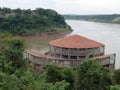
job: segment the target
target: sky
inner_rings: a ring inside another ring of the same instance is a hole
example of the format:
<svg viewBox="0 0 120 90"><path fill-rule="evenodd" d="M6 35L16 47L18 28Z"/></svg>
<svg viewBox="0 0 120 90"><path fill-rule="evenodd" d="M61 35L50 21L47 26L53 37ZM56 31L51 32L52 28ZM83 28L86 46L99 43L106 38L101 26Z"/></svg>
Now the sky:
<svg viewBox="0 0 120 90"><path fill-rule="evenodd" d="M6 7L14 9L16 8L27 9L32 9L39 8L52 9L57 11L58 13L63 14L78 14L82 15L93 14L120 14L120 0L0 0L0 7Z"/></svg>

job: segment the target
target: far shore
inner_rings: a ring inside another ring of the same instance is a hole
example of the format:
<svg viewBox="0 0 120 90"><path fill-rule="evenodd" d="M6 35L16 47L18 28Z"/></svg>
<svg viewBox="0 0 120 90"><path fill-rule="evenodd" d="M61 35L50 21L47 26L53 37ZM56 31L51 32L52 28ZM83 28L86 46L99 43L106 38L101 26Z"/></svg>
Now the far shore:
<svg viewBox="0 0 120 90"><path fill-rule="evenodd" d="M106 21L101 21L97 20L99 21L89 20L77 19L64 19L67 20L74 20L81 21L94 22L103 23L116 24L120 24L120 23L106 22L108 21L104 22Z"/></svg>

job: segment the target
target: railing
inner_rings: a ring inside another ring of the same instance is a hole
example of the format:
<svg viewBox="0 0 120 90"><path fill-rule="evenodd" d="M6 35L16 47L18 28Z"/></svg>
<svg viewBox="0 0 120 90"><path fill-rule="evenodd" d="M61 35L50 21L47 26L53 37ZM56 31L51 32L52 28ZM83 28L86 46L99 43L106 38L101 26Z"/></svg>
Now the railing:
<svg viewBox="0 0 120 90"><path fill-rule="evenodd" d="M82 55L82 56L86 54L88 52L84 51L74 51L66 50L62 50L62 55L66 55L75 56Z"/></svg>
<svg viewBox="0 0 120 90"><path fill-rule="evenodd" d="M81 61L83 59L70 59L60 58L56 58L48 57L47 59L60 61Z"/></svg>
<svg viewBox="0 0 120 90"><path fill-rule="evenodd" d="M105 59L101 59L97 60L100 64L105 65L111 64L110 63L110 59L108 58L103 58Z"/></svg>
<svg viewBox="0 0 120 90"><path fill-rule="evenodd" d="M63 55L78 56L82 56L89 55L100 55L102 53L104 52L100 52L98 51L94 52L94 50L90 50L78 51L65 50L62 50L62 56ZM60 54L61 52L56 52L56 54Z"/></svg>
<svg viewBox="0 0 120 90"><path fill-rule="evenodd" d="M96 60L103 65L114 64L115 64L115 54L112 54L105 57L101 58L99 58L97 59L96 57Z"/></svg>

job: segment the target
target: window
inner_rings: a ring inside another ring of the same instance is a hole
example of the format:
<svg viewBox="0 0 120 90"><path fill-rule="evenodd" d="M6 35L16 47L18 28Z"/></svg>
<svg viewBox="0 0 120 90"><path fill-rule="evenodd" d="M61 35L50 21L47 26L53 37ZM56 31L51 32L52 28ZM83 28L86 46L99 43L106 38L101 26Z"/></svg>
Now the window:
<svg viewBox="0 0 120 90"><path fill-rule="evenodd" d="M66 55L61 56L66 59L68 59L68 56Z"/></svg>
<svg viewBox="0 0 120 90"><path fill-rule="evenodd" d="M70 59L77 59L77 56L70 56Z"/></svg>

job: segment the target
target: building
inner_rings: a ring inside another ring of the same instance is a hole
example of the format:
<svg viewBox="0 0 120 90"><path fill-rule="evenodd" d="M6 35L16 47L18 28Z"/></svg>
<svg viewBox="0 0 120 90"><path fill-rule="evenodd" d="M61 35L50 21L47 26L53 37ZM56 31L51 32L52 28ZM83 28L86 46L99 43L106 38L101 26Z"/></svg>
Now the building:
<svg viewBox="0 0 120 90"><path fill-rule="evenodd" d="M27 50L27 54L32 57L32 59L29 57L26 58L30 59L28 60L39 65L40 67L43 64L43 66L49 63L52 63L57 64L64 67L69 66L73 68L76 68L79 64L82 61L87 57L92 58L96 60L104 66L110 68L108 69L113 70L115 65L115 54L111 54L107 55L103 54L105 53L105 45L101 43L89 39L79 35L74 35L70 36L67 36L69 37L62 38L55 40L49 42L49 50L47 55L45 56L46 55L40 55L39 57L35 55L33 54L35 53L30 53L30 51L28 52ZM35 56L37 58L37 62L35 58ZM33 58L34 56L34 60ZM44 64L42 63L44 62ZM44 56L44 59L43 57Z"/></svg>

